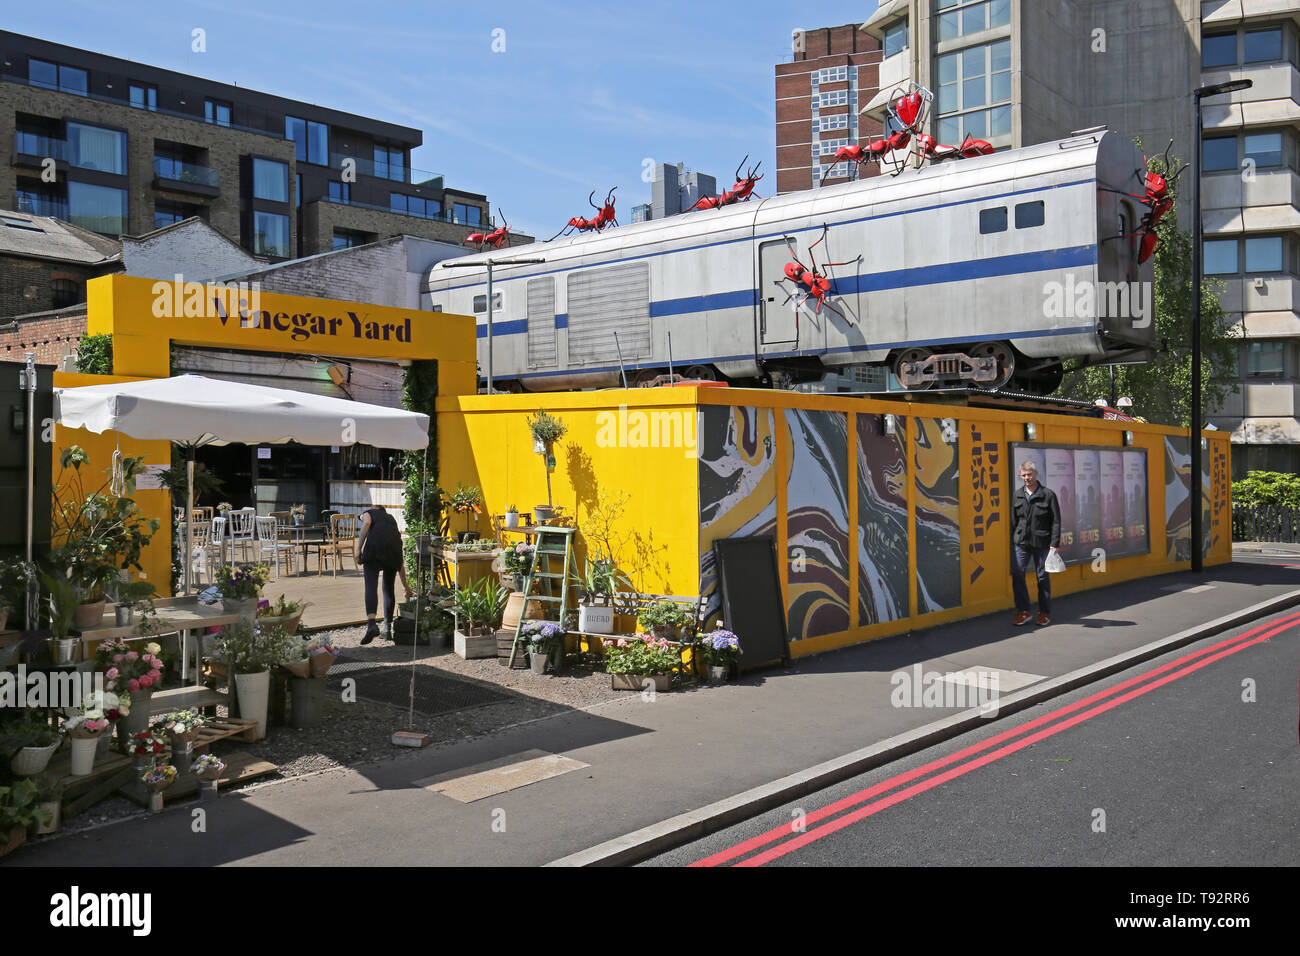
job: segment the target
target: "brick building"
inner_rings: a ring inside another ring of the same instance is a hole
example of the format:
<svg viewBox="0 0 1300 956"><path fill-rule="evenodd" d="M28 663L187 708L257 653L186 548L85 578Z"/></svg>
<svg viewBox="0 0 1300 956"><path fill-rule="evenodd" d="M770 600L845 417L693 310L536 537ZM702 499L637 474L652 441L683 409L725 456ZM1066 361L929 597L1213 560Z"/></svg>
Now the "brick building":
<svg viewBox="0 0 1300 956"><path fill-rule="evenodd" d="M0 31L0 155L11 161L0 166L0 204L41 216L52 216L104 235L139 234L197 216L250 252L266 260L283 260L406 233L455 244L492 223L487 196L447 187L440 176L410 168L410 151L423 143L418 130L6 32Z"/></svg>
<svg viewBox="0 0 1300 956"><path fill-rule="evenodd" d="M847 181L852 175L851 164L831 162L836 148L880 137L883 128L879 119L859 116L859 109L874 97L878 86L878 65L882 57L880 40L860 30L857 23L844 26L794 31L792 61L775 65L777 169L777 193L783 193ZM863 166L862 175L875 175L875 166Z"/></svg>

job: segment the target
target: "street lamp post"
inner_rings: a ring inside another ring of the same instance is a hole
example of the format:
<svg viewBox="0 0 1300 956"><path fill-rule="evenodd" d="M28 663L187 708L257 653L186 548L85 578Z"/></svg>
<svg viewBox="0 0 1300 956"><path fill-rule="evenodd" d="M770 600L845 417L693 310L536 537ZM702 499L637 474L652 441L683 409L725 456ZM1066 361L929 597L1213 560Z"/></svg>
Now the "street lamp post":
<svg viewBox="0 0 1300 956"><path fill-rule="evenodd" d="M545 263L545 258L516 258L498 259L490 258L484 262L443 262L439 265L444 268L477 268L486 264L487 276L486 311L487 323L486 329L487 359L486 375L487 391L489 395L493 393L493 320L494 315L493 296L493 267L501 265L534 264Z"/></svg>
<svg viewBox="0 0 1300 956"><path fill-rule="evenodd" d="M1192 327L1191 414L1190 447L1191 452L1189 505L1191 509L1191 571L1201 573L1203 565L1203 520L1201 500L1202 431L1201 362L1201 327L1202 263L1203 259L1201 209L1202 119L1201 100L1206 97L1248 89L1254 85L1251 79L1240 79L1198 88L1194 92L1196 124L1195 129L1193 178L1194 182L1193 237L1193 291L1194 303Z"/></svg>

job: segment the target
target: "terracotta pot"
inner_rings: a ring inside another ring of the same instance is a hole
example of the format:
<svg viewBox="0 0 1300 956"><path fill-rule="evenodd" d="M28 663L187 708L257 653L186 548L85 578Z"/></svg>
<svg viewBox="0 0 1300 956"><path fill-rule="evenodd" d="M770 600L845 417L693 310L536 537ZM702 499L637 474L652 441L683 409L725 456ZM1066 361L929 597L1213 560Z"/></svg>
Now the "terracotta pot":
<svg viewBox="0 0 1300 956"><path fill-rule="evenodd" d="M102 598L98 601L79 604L75 612L74 621L74 626L77 630L82 631L100 627L103 621L106 604L106 600Z"/></svg>

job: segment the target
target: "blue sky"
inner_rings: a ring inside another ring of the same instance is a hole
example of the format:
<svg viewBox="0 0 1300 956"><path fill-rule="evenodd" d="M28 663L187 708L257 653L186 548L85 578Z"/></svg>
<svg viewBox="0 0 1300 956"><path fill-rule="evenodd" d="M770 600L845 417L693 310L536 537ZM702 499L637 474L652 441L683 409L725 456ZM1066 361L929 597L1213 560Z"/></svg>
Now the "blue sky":
<svg viewBox="0 0 1300 956"><path fill-rule="evenodd" d="M487 194L516 230L547 239L572 216L588 214L587 192L615 187L619 222L629 222L631 205L649 201L650 184L641 179L644 160L679 163L716 176L723 188L745 153L764 162L759 194L772 195L775 177L774 64L789 60L791 30L861 22L876 8L875 0L799 4L766 0L744 3L647 2L622 4L521 2L469 3L336 0L181 0L175 3L90 0L62 0L44 4L7 4L5 28L52 41L418 128L426 144L413 153L413 167L445 174L447 185ZM206 30L206 53L191 51L193 29ZM504 52L492 52L496 29L504 30Z"/></svg>

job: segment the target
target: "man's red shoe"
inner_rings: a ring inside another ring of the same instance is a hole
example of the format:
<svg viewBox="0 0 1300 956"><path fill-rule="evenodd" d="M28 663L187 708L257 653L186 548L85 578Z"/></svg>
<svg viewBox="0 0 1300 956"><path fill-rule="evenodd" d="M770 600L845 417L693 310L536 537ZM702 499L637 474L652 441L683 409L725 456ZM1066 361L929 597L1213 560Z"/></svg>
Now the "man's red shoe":
<svg viewBox="0 0 1300 956"><path fill-rule="evenodd" d="M1014 626L1020 626L1026 624L1032 619L1032 614L1028 611L1018 612L1014 620Z"/></svg>
<svg viewBox="0 0 1300 956"><path fill-rule="evenodd" d="M1046 614L1040 613L1037 617L1036 623L1041 626L1042 625L1048 625L1050 622L1050 617Z"/></svg>

